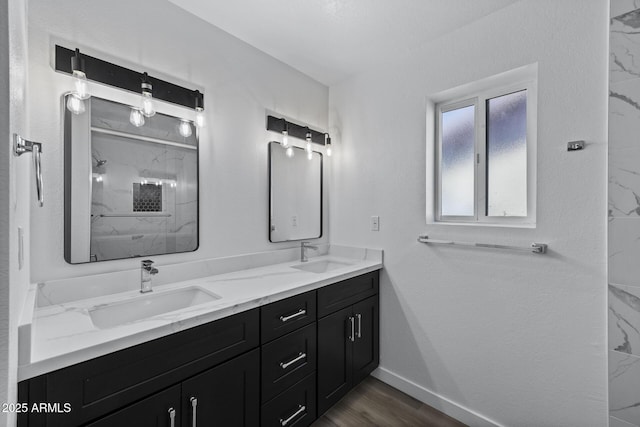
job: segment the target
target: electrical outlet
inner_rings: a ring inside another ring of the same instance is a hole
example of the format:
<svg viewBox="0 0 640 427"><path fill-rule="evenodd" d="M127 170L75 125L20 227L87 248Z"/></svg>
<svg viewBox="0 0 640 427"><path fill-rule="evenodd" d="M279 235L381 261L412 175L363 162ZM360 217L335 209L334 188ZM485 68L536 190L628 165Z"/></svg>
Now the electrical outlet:
<svg viewBox="0 0 640 427"><path fill-rule="evenodd" d="M379 231L379 216L371 216L370 225L371 223L371 231Z"/></svg>
<svg viewBox="0 0 640 427"><path fill-rule="evenodd" d="M298 226L298 222L297 215L293 215L295 216L292 216L292 227L296 227Z"/></svg>

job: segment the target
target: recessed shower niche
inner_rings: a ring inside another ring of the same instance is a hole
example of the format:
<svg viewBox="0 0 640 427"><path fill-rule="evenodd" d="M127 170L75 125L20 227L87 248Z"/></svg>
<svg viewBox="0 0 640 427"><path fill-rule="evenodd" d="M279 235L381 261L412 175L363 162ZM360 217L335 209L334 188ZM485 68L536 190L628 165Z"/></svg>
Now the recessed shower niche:
<svg viewBox="0 0 640 427"><path fill-rule="evenodd" d="M65 109L65 260L71 264L192 251L198 248L198 135L194 124L181 118L159 113L147 118L142 126L136 126L131 119L132 106L95 97L88 99L85 113L75 115ZM183 131L189 125L191 132Z"/></svg>

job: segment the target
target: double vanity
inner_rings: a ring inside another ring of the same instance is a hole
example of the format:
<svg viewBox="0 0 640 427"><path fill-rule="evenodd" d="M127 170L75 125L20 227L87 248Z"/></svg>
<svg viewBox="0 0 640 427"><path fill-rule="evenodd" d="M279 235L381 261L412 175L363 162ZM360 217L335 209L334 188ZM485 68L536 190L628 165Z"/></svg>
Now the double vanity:
<svg viewBox="0 0 640 427"><path fill-rule="evenodd" d="M301 262L298 248L242 256L155 267L152 291L141 293L146 268L34 285L28 296L33 309L27 310L19 329L19 401L31 404L46 402L61 410L21 414L18 426L88 425L93 426L137 425L170 426L307 426L334 404L378 365L378 283L382 260L382 251L323 245L307 262Z"/></svg>

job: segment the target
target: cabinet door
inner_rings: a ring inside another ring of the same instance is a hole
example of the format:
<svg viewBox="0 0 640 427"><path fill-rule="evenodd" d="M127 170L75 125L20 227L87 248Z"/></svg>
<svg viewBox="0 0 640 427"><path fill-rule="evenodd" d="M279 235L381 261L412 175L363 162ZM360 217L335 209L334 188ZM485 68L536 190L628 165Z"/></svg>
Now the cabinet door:
<svg viewBox="0 0 640 427"><path fill-rule="evenodd" d="M214 426L240 426L253 427L259 425L259 412L260 408L259 393L260 379L259 370L259 349L255 349L194 377L182 383L182 398L183 426L209 427Z"/></svg>
<svg viewBox="0 0 640 427"><path fill-rule="evenodd" d="M352 371L351 366L353 346L350 339L351 333L351 321L352 307L348 307L318 320L318 417L348 392L352 383Z"/></svg>
<svg viewBox="0 0 640 427"><path fill-rule="evenodd" d="M136 403L87 425L87 427L137 426L138 427L176 427L180 426L180 386L178 385L155 394Z"/></svg>
<svg viewBox="0 0 640 427"><path fill-rule="evenodd" d="M378 297L377 295L353 305L353 315L355 319L355 340L353 344L353 385L357 384L365 378L378 366L379 360L379 335L378 328L379 326Z"/></svg>

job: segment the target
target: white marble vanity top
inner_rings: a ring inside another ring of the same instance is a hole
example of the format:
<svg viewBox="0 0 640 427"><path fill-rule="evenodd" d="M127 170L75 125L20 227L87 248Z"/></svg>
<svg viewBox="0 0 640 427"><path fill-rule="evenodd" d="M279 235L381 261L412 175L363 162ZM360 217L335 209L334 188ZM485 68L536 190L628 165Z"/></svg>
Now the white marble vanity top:
<svg viewBox="0 0 640 427"><path fill-rule="evenodd" d="M122 272L70 279L66 289L59 283L34 284L30 290L27 304L19 330L19 368L18 377L20 381L199 325L362 274L382 268L382 250L330 246L320 251L323 255L309 258L309 263L327 259L341 264L330 271L319 273L292 268L300 265L299 250L275 251L280 262L264 265L270 256L266 253L199 262L210 263L201 270L209 270L209 275L168 283L160 279L165 268L159 264L158 284L154 285L153 295L193 286L217 295L220 299L109 328L100 329L93 324L89 313L94 307L139 297L139 271L130 271L126 277L132 282L138 277L138 288L134 282L123 290ZM70 300L68 289L81 286L83 281L93 284L93 295L81 292L82 299ZM105 294L95 295L96 284L111 280L116 282ZM168 277L177 275L176 271L184 266L166 266ZM220 265L243 266L232 272ZM250 268L252 258L261 266ZM189 263L191 272L199 263ZM218 274L215 270L228 270ZM282 257L290 259L282 263Z"/></svg>

